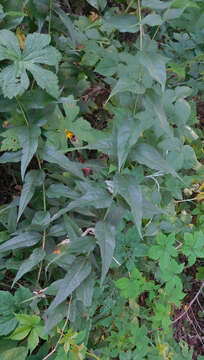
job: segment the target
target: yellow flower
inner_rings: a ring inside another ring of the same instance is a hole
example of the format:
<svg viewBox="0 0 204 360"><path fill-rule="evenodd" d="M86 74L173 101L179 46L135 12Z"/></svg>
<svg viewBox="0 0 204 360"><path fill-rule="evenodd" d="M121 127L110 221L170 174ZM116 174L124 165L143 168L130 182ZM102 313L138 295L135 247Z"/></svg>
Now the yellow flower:
<svg viewBox="0 0 204 360"><path fill-rule="evenodd" d="M71 139L74 134L68 130L65 130L66 136L67 139Z"/></svg>

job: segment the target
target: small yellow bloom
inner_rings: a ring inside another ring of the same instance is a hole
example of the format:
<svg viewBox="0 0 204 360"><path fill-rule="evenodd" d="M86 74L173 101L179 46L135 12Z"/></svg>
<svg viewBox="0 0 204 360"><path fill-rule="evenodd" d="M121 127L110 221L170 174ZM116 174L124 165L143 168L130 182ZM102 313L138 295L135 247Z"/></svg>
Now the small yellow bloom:
<svg viewBox="0 0 204 360"><path fill-rule="evenodd" d="M18 39L19 45L21 50L24 50L25 42L26 38L25 34L21 31L20 27L17 27L16 31L16 35Z"/></svg>
<svg viewBox="0 0 204 360"><path fill-rule="evenodd" d="M65 130L66 136L67 139L71 139L74 134L68 130Z"/></svg>

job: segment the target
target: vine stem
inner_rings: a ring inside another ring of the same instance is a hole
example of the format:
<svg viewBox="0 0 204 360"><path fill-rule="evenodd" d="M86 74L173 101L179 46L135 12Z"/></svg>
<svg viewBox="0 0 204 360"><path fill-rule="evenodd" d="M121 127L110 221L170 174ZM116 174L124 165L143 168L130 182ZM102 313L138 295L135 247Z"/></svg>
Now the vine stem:
<svg viewBox="0 0 204 360"><path fill-rule="evenodd" d="M64 334L64 332L69 320L71 307L72 298L72 294L71 293L70 298L68 306L67 314L66 319L64 324L59 338L55 346L51 352L42 359L42 360L46 360L52 355L55 353L58 347L59 346Z"/></svg>
<svg viewBox="0 0 204 360"><path fill-rule="evenodd" d="M52 14L53 0L49 0L49 16L48 31L49 36L51 32L51 24Z"/></svg>

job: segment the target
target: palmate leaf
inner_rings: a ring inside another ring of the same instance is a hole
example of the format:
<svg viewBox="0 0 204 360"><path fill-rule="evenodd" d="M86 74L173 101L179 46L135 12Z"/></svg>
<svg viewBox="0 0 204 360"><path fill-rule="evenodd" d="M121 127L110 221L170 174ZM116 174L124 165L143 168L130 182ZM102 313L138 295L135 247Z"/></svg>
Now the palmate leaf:
<svg viewBox="0 0 204 360"><path fill-rule="evenodd" d="M9 30L0 30L0 60L9 60L13 62L13 64L9 65L0 72L0 87L1 85L5 97L11 98L23 93L29 86L30 82L27 74L27 70L31 72L36 81L39 86L47 91L53 97L57 98L59 94L58 81L57 76L52 72L35 64L44 64L52 66L57 66L61 58L60 52L53 47L49 45L51 39L49 35L36 33L30 34L27 37L25 43L25 48L21 52L17 37Z"/></svg>

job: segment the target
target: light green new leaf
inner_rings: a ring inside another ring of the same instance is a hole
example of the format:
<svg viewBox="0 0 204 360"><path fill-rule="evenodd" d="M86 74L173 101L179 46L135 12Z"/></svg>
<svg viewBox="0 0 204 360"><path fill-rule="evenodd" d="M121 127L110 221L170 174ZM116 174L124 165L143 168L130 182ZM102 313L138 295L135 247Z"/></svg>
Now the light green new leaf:
<svg viewBox="0 0 204 360"><path fill-rule="evenodd" d="M142 238L141 228L143 212L143 200L141 186L137 185L135 176L130 175L123 175L115 177L114 182L115 182L116 190L126 201L130 207L132 212L133 217L139 233L140 237Z"/></svg>
<svg viewBox="0 0 204 360"><path fill-rule="evenodd" d="M12 284L12 288L16 282L25 274L33 269L33 267L34 267L42 261L45 256L45 251L42 249L40 248L36 248L27 260L24 260L18 271L14 280Z"/></svg>
<svg viewBox="0 0 204 360"><path fill-rule="evenodd" d="M19 248L30 247L38 243L41 239L41 234L36 232L22 232L21 234L9 240L0 246L0 253L5 252L10 250L14 250Z"/></svg>
<svg viewBox="0 0 204 360"><path fill-rule="evenodd" d="M91 271L91 265L87 260L87 259L81 257L81 258L76 259L71 268L66 275L64 279L60 280L58 284L59 287L55 298L52 302L48 309L48 313L52 312L55 308L65 300L75 289L79 287L82 282L87 278Z"/></svg>
<svg viewBox="0 0 204 360"><path fill-rule="evenodd" d="M37 332L35 328L33 328L30 333L28 339L28 347L30 351L31 354L33 351L37 346L39 342L39 337Z"/></svg>
<svg viewBox="0 0 204 360"><path fill-rule="evenodd" d="M17 327L10 337L13 340L24 340L22 339L26 338L29 333L31 329L31 326L29 325L23 325L18 327Z"/></svg>
<svg viewBox="0 0 204 360"><path fill-rule="evenodd" d="M135 148L136 150L132 152L131 156L133 160L135 160L144 165L145 165L151 169L155 169L161 171L165 173L169 173L174 176L180 178L178 174L176 172L169 164L154 147L148 144L142 143L144 144L137 144Z"/></svg>
<svg viewBox="0 0 204 360"><path fill-rule="evenodd" d="M0 73L0 87L1 85L5 97L12 98L24 92L29 87L30 81L26 71L29 70L33 75L38 85L47 91L53 97L57 98L59 94L58 80L55 74L35 64L36 63L44 64L52 66L57 66L61 58L61 56L57 49L53 48L52 46L48 46L51 40L49 35L37 33L29 34L26 38L24 51L20 51L20 46L17 38L10 30L0 30L0 60L8 59L14 63L7 66Z"/></svg>
<svg viewBox="0 0 204 360"><path fill-rule="evenodd" d="M112 259L115 247L115 234L116 230L115 227L108 223L107 223L100 221L96 224L95 231L95 235L100 248L101 255L102 259L102 265L101 284L101 286L109 269Z"/></svg>
<svg viewBox="0 0 204 360"><path fill-rule="evenodd" d="M41 132L39 127L29 127L23 126L16 129L18 136L20 144L22 147L21 167L21 171L22 181L24 178L25 172L27 168L27 167L34 155L37 149L38 145L38 139L40 135Z"/></svg>
<svg viewBox="0 0 204 360"><path fill-rule="evenodd" d="M28 172L25 177L25 180L21 194L19 204L19 208L17 221L19 221L20 218L27 205L31 199L34 193L36 187L37 187L41 186L45 178L45 173L39 170L32 170Z"/></svg>

